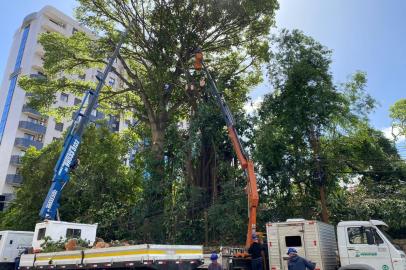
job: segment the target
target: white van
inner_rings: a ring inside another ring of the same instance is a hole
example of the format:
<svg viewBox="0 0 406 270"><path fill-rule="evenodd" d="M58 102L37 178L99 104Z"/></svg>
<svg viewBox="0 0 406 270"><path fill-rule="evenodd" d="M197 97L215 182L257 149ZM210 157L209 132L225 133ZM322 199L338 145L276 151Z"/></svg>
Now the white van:
<svg viewBox="0 0 406 270"><path fill-rule="evenodd" d="M270 266L271 270L288 270L287 265L287 249L292 246L298 250L298 255L307 258L316 264L316 270L334 270L339 268L343 270L349 269L354 270L406 270L406 255L392 240L385 232L382 227L388 227L384 222L376 220L364 221L346 221L340 222L337 226L337 242L334 226L319 221L299 219L290 219L285 222L271 223L267 223L267 240Z"/></svg>

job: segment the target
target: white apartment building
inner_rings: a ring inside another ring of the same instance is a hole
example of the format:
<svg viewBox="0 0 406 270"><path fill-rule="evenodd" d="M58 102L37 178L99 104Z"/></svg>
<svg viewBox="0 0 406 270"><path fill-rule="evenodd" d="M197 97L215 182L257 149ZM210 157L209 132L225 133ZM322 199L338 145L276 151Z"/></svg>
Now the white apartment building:
<svg viewBox="0 0 406 270"><path fill-rule="evenodd" d="M72 120L70 119L58 124L52 117L45 117L26 105L27 99L26 93L18 85L18 78L23 75L28 75L32 77L45 76L42 69L44 50L37 40L40 34L46 32L58 32L69 37L76 31L83 31L91 35L90 31L80 26L78 22L50 6L46 6L39 11L26 16L14 36L0 90L0 212L3 207L2 200L9 201L13 199L14 188L22 184L22 179L19 172L21 157L30 145L40 149L62 135ZM100 111L94 111L93 120L106 118L109 122L111 128L116 131L127 126L128 121L120 121L116 118L111 116L106 117ZM81 102L80 98L64 93L59 93L57 102L54 106L72 106ZM97 69L88 69L85 74L78 75L79 79L96 81ZM106 82L113 86L119 85L119 79L111 73Z"/></svg>

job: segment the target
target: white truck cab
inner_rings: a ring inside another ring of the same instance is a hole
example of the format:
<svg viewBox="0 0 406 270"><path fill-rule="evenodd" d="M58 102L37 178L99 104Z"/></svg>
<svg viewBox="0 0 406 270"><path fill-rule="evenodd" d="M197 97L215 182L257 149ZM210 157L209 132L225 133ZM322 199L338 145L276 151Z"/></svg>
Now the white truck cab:
<svg viewBox="0 0 406 270"><path fill-rule="evenodd" d="M385 233L384 228L388 226L384 222L377 220L371 220L369 221L348 221L340 222L337 226L337 235L339 255L342 269L359 269L392 270L406 270L406 258L405 254L400 247L393 243L393 242L389 235Z"/></svg>
<svg viewBox="0 0 406 270"><path fill-rule="evenodd" d="M364 221L345 221L338 223L335 235L334 226L319 221L299 219L290 219L285 222L267 223L267 239L270 267L271 270L288 270L286 252L289 247L293 247L297 249L299 256L302 256L316 263L316 270L335 270L339 268L342 270L406 270L406 257L404 251L391 240L390 236L382 229L388 226L384 222L376 220ZM338 261L336 257L338 247Z"/></svg>
<svg viewBox="0 0 406 270"><path fill-rule="evenodd" d="M23 252L26 248L30 248L34 232L24 231L0 231L0 269L2 269L1 263L14 263L15 258L19 256L21 252Z"/></svg>

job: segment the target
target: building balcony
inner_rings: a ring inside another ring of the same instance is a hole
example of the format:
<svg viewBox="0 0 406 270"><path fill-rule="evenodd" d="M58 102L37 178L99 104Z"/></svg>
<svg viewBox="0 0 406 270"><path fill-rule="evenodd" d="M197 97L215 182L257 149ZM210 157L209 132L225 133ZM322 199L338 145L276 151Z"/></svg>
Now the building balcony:
<svg viewBox="0 0 406 270"><path fill-rule="evenodd" d="M6 179L6 183L12 186L18 187L19 186L22 184L22 176L17 174L7 174Z"/></svg>
<svg viewBox="0 0 406 270"><path fill-rule="evenodd" d="M26 131L31 132L38 134L45 134L46 130L46 127L40 124L34 123L35 122L24 121L20 121L19 124L19 129Z"/></svg>
<svg viewBox="0 0 406 270"><path fill-rule="evenodd" d="M14 166L20 166L21 164L22 157L18 155L12 155L10 159L10 164Z"/></svg>
<svg viewBox="0 0 406 270"><path fill-rule="evenodd" d="M65 29L62 24L59 24L59 22L49 21L43 24L42 27L46 32L56 32L62 34L66 33L65 32Z"/></svg>
<svg viewBox="0 0 406 270"><path fill-rule="evenodd" d="M39 80L46 80L47 78L47 76L42 74L38 74L32 73L34 74L30 74L30 78L36 79Z"/></svg>
<svg viewBox="0 0 406 270"><path fill-rule="evenodd" d="M27 105L23 105L23 107L22 112L30 116L38 117L42 117L42 115L36 110L32 108Z"/></svg>
<svg viewBox="0 0 406 270"><path fill-rule="evenodd" d="M31 146L33 146L38 149L42 149L43 145L43 143L38 141L28 139L24 138L16 138L15 141L14 145L22 149L26 149L30 147Z"/></svg>

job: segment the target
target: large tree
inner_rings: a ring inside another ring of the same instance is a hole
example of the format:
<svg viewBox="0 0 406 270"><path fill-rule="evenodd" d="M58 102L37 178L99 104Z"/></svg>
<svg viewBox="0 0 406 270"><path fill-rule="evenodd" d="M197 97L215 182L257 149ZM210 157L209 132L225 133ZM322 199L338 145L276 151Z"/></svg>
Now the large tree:
<svg viewBox="0 0 406 270"><path fill-rule="evenodd" d="M262 179L261 183L265 192L273 194L270 204L276 207L272 219L278 219L299 214L308 218L318 217L321 212L321 220L329 221L327 207L329 199L327 194L333 196L343 183L358 179L370 189L392 183L404 178L404 167L402 168L396 148L379 132L374 130L368 126L368 114L374 107L374 100L365 92L366 76L361 72L355 73L346 84L338 85L334 84L330 70L331 52L315 40L296 30L291 32L284 30L275 39L274 57L269 67L274 92L266 96L259 112L259 119L256 134L256 158L260 165ZM278 207L284 202L291 202L293 207ZM371 158L371 152L375 158Z"/></svg>
<svg viewBox="0 0 406 270"><path fill-rule="evenodd" d="M328 222L328 216L326 208L325 187L326 183L324 177L325 173L319 162L321 157L320 140L321 134L327 130L331 124L333 117L337 117L343 111L343 98L335 89L329 69L331 61L330 56L330 51L311 38L296 30L292 32L284 31L275 39L277 49L274 55L274 60L269 66L271 80L275 90L274 94L267 96L262 109L263 123L270 122L274 125L278 122L281 127L289 133L288 137L282 133L285 141L290 141L292 145L292 151L296 154L280 162L292 163L296 166L301 165L314 166L311 171L303 170L303 167L292 168L292 175L285 180L285 185L289 185L289 181L293 178L300 182L307 178L314 178L314 182L319 184L323 220Z"/></svg>
<svg viewBox="0 0 406 270"><path fill-rule="evenodd" d="M30 79L20 82L25 89L36 94L37 104L50 106L52 102L52 94L62 90L83 95L84 86L77 88L75 83L64 78L51 79L60 74L78 74L83 68L103 64L118 38L117 27L129 28L129 36L118 58L122 70L113 69L113 73L117 74L125 84L120 90L105 89L102 100L108 100L114 109L129 109L134 113L136 118L146 122L150 126L152 138L152 147L158 161L163 159L165 129L171 121L188 108L190 104L184 90L185 84L191 80L190 67L190 60L195 50L199 47L209 54L216 55L213 65L229 69L227 75L230 82L237 79L236 76L243 77L254 70L247 67L258 68L258 63L267 56L267 35L272 24L276 1L105 1L88 1L82 0L77 11L78 19L101 36L96 41L82 33L78 32L71 37L63 37L56 34L44 34L40 40L45 50L45 57L44 67L50 79L34 82Z"/></svg>
<svg viewBox="0 0 406 270"><path fill-rule="evenodd" d="M45 50L44 63L47 79L38 80L25 78L20 81L20 85L26 90L35 94L30 104L40 107L50 107L57 91L63 91L80 95L90 85L67 76L60 78L60 74L80 74L88 67L99 67L106 62L107 55L113 48L118 38L117 29L129 28L129 35L118 57L118 66L112 70L123 82L122 88L114 89L107 87L103 90L100 107L110 108L110 112L130 111L136 119L144 122L149 132L151 153L147 163L150 174L150 187L145 190L148 203L146 212L158 212L163 209L163 197L170 192L164 170L165 138L167 130L170 124L186 118L196 98L184 86L194 81L190 59L198 47L206 53L210 65L216 69L218 74L228 89L229 97L246 96L247 88L238 89L231 86L239 82L257 78L260 73L260 63L268 57L268 46L267 37L272 24L275 10L278 6L276 0L217 1L185 0L158 1L154 0L138 1L123 1L79 0L80 5L77 10L77 18L98 35L97 40L78 31L71 37L65 37L52 33L44 35L39 39ZM156 225L162 224L162 220L157 220ZM67 112L60 108L58 112Z"/></svg>

